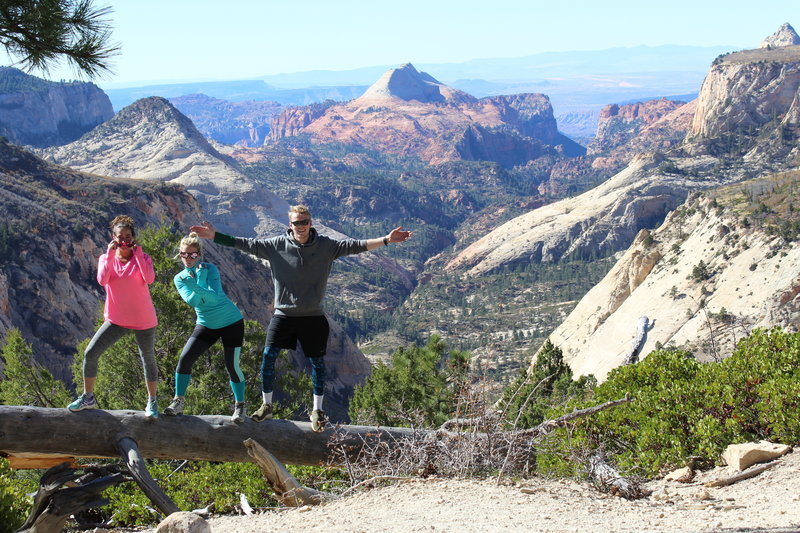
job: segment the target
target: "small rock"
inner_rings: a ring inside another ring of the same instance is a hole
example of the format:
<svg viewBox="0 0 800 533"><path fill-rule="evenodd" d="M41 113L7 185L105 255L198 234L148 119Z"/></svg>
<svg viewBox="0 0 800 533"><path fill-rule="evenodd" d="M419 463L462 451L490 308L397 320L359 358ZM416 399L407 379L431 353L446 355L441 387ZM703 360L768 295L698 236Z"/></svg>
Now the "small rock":
<svg viewBox="0 0 800 533"><path fill-rule="evenodd" d="M747 443L732 445L727 447L722 456L728 466L737 471L741 471L756 463L766 462L771 461L787 453L791 450L791 446L773 443L763 440L757 443Z"/></svg>
<svg viewBox="0 0 800 533"><path fill-rule="evenodd" d="M211 533L211 528L205 519L191 512L177 512L171 514L159 523L156 529L156 533Z"/></svg>

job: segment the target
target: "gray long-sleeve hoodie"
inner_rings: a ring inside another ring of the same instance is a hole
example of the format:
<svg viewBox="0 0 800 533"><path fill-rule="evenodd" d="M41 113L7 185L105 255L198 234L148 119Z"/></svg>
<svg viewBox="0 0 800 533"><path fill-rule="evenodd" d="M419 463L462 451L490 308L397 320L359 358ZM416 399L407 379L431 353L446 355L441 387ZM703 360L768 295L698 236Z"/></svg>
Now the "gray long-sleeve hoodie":
<svg viewBox="0 0 800 533"><path fill-rule="evenodd" d="M214 239L215 243L234 247L270 262L275 291L274 306L274 314L289 316L316 316L323 315L322 301L325 295L328 279L334 260L342 256L360 253L367 251L366 240L347 239L337 240L319 234L311 227L308 243L300 244L294 239L290 229L286 234L266 239L234 237L217 231Z"/></svg>

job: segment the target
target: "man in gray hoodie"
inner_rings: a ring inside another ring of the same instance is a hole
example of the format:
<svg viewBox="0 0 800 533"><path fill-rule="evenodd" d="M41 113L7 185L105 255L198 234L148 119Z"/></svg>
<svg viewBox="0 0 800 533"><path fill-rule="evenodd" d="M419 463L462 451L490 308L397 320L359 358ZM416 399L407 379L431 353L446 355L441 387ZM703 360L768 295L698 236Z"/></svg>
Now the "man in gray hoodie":
<svg viewBox="0 0 800 533"><path fill-rule="evenodd" d="M272 417L272 398L275 376L275 363L282 349L295 349L299 340L304 353L310 359L313 389L312 430L319 432L323 431L327 420L322 405L324 394L325 367L324 360L329 332L329 326L322 307L322 303L333 261L342 256L360 253L393 243L405 242L414 233L402 230L402 226L393 229L387 236L364 240L349 239L337 240L318 234L312 223L310 210L305 206L297 205L289 209L289 228L285 234L267 239L235 237L216 231L211 223L204 221L202 226L192 226L191 230L203 238L213 239L215 243L234 247L269 261L274 283L274 312L267 331L267 337L262 359L262 405L250 417L258 422Z"/></svg>

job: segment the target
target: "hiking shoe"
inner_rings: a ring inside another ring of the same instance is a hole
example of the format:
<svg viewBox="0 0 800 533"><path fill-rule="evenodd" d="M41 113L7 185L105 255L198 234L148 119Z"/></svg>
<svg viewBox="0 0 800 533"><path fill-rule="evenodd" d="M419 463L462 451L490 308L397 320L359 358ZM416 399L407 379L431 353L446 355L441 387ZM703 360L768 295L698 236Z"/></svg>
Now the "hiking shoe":
<svg viewBox="0 0 800 533"><path fill-rule="evenodd" d="M146 417L151 419L158 418L159 414L157 400L154 398L149 398L146 407L144 411Z"/></svg>
<svg viewBox="0 0 800 533"><path fill-rule="evenodd" d="M234 412L231 416L231 421L238 424L243 422L245 417L245 402L235 402Z"/></svg>
<svg viewBox="0 0 800 533"><path fill-rule="evenodd" d="M91 409L97 409L97 403L94 394L88 395L87 393L83 393L74 401L68 405L68 409L73 412L77 412L82 410Z"/></svg>
<svg viewBox="0 0 800 533"><path fill-rule="evenodd" d="M312 411L310 419L311 421L311 427L312 431L316 432L320 432L324 431L327 422L327 418L323 410L316 409Z"/></svg>
<svg viewBox="0 0 800 533"><path fill-rule="evenodd" d="M267 419L271 419L273 415L273 407L271 403L266 403L262 402L261 406L251 415L251 419L257 422L260 422Z"/></svg>
<svg viewBox="0 0 800 533"><path fill-rule="evenodd" d="M165 408L164 413L165 415L170 416L181 414L185 406L185 397L181 396L175 396L167 408Z"/></svg>

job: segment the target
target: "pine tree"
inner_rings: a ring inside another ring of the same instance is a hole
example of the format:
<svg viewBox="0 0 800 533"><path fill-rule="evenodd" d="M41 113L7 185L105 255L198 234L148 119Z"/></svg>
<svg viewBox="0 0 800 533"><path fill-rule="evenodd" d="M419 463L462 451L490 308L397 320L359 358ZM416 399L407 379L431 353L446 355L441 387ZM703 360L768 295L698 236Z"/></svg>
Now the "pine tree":
<svg viewBox="0 0 800 533"><path fill-rule="evenodd" d="M0 0L0 42L11 56L18 57L20 65L26 70L37 69L47 72L53 64L64 58L75 67L79 75L84 74L92 78L110 71L109 59L118 54L120 47L110 43L111 32L104 18L112 12L110 7L94 8L91 0Z"/></svg>
<svg viewBox="0 0 800 533"><path fill-rule="evenodd" d="M2 381L0 381L0 403L7 405L20 405L44 407L64 407L69 403L70 397L63 383L54 378L50 371L33 359L32 347L27 343L18 329L14 328L7 331L2 351L2 357L5 364Z"/></svg>

